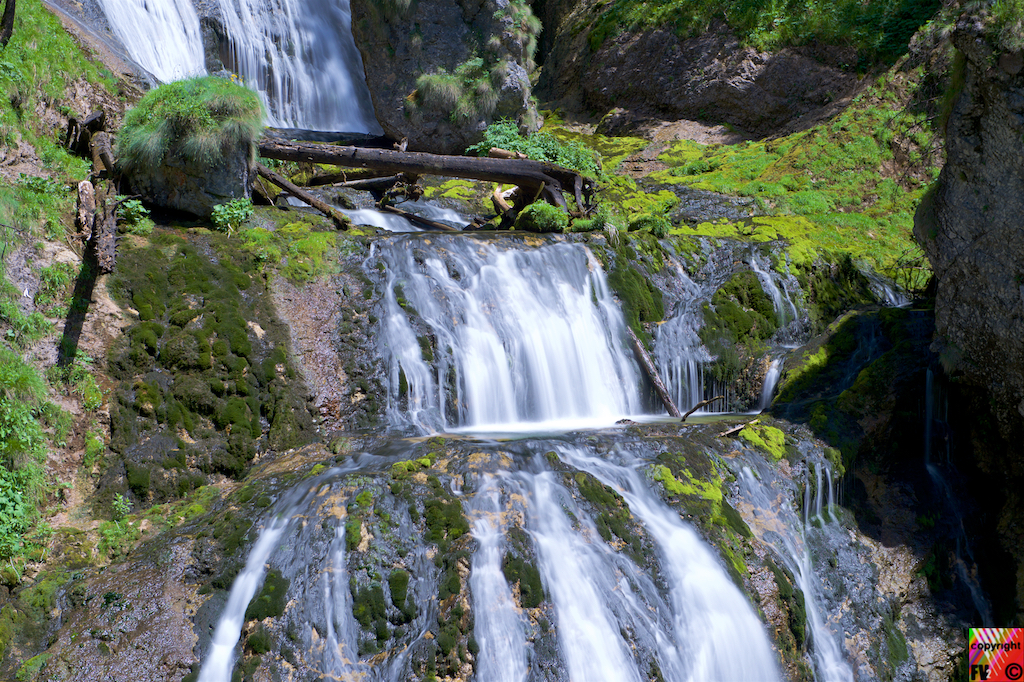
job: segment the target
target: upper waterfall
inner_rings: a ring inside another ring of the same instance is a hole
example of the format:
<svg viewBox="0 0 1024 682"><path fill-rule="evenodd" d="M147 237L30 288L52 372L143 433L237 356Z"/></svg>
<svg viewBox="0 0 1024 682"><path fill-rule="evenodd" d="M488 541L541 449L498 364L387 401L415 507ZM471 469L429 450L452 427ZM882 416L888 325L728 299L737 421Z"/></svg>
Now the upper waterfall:
<svg viewBox="0 0 1024 682"><path fill-rule="evenodd" d="M229 39L227 67L236 71L263 99L271 126L379 134L383 131L376 120L363 73L362 61L352 37L349 0L284 0L268 3L255 0L220 0L220 7L225 29Z"/></svg>
<svg viewBox="0 0 1024 682"><path fill-rule="evenodd" d="M271 4L254 0L219 0L219 13L227 39L220 49L226 67L239 75L261 97L267 112L267 124L276 127L381 134L364 77L361 58L352 38L349 0L310 0L300 5L297 0L274 0ZM110 25L133 59L164 83L206 73L205 49L218 46L204 46L199 16L190 0L99 0Z"/></svg>
<svg viewBox="0 0 1024 682"><path fill-rule="evenodd" d="M189 0L98 0L114 33L134 60L160 80L166 82L206 73L204 61L204 50L197 12Z"/></svg>

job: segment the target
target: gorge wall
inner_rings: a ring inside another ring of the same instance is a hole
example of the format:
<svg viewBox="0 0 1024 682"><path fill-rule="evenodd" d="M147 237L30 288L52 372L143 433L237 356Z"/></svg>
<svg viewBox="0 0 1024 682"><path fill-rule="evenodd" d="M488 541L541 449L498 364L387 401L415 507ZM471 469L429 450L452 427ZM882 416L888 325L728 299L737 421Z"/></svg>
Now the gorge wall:
<svg viewBox="0 0 1024 682"><path fill-rule="evenodd" d="M966 444L993 507L997 506L1002 547L1016 558L1017 622L1021 622L1024 586L1024 532L1018 520L1023 508L1018 493L1024 472L1024 341L1024 241L1020 238L1024 204L1024 55L999 49L983 16L964 16L957 22L953 36L962 68L962 89L955 101L947 125L947 162L934 189L925 197L915 217L915 235L930 259L936 276L936 338L934 345L946 370L959 379L966 402L960 420L969 440Z"/></svg>

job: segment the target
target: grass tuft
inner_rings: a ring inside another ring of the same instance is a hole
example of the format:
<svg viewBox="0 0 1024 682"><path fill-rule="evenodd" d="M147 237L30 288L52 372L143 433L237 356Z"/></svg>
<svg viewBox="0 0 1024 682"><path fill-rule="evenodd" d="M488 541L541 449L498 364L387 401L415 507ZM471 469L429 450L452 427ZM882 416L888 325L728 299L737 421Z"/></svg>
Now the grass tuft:
<svg viewBox="0 0 1024 682"><path fill-rule="evenodd" d="M161 164L168 153L175 153L191 163L208 164L216 162L219 155L234 147L248 147L251 154L255 154L255 144L263 130L263 108L256 94L234 81L212 76L206 76L166 84L152 90L127 115L118 137L118 156L126 172Z"/></svg>

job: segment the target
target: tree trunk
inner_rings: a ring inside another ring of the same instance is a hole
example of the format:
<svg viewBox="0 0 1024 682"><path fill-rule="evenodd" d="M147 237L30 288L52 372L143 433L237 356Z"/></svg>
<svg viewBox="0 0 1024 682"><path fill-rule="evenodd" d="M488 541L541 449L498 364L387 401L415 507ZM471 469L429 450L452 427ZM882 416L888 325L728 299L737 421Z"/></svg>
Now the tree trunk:
<svg viewBox="0 0 1024 682"><path fill-rule="evenodd" d="M0 20L0 47L6 47L13 34L15 15L16 0L6 0L3 14Z"/></svg>
<svg viewBox="0 0 1024 682"><path fill-rule="evenodd" d="M382 205L381 210L399 215L412 222L417 222L426 226L443 231L456 232L460 231L458 229L437 221L432 220L407 211L402 210L390 205Z"/></svg>
<svg viewBox="0 0 1024 682"><path fill-rule="evenodd" d="M260 164L256 164L255 169L259 175L269 180L302 201L331 218L337 228L341 230L347 230L351 223L347 218L333 207L300 188L281 176L271 171Z"/></svg>
<svg viewBox="0 0 1024 682"><path fill-rule="evenodd" d="M88 241L92 238L96 207L95 190L92 182L86 180L78 183L77 196L77 203L75 223L78 231L81 234L84 241Z"/></svg>
<svg viewBox="0 0 1024 682"><path fill-rule="evenodd" d="M97 205L92 244L99 269L102 273L108 274L114 271L116 256L116 217L117 209L120 203L105 193L97 197Z"/></svg>
<svg viewBox="0 0 1024 682"><path fill-rule="evenodd" d="M631 328L627 326L626 329L632 341L634 349L639 360L648 377L654 386L659 397L666 407L671 417L680 418L681 414L667 390L658 373L654 363L643 344L637 337Z"/></svg>
<svg viewBox="0 0 1024 682"><path fill-rule="evenodd" d="M548 163L525 159L505 159L438 155L425 153L326 145L322 144L273 142L264 138L259 145L259 152L262 157L297 162L322 163L346 167L357 167L397 173L447 176L522 186L527 196L538 196L559 207L567 208L562 191L572 192L580 208L584 205L584 195L589 199L593 192L593 181L571 170Z"/></svg>

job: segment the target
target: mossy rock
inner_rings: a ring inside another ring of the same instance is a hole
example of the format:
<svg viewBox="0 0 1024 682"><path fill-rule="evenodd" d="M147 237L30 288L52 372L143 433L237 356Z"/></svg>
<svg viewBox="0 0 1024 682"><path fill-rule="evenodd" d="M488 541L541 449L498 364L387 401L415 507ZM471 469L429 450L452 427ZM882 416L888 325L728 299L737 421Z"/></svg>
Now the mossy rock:
<svg viewBox="0 0 1024 682"><path fill-rule="evenodd" d="M537 201L528 206L519 213L515 222L515 229L538 233L562 233L569 227L569 217L566 212L545 202Z"/></svg>

